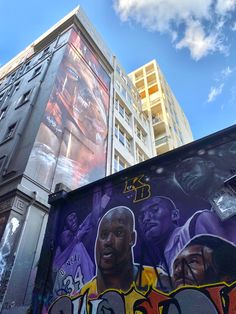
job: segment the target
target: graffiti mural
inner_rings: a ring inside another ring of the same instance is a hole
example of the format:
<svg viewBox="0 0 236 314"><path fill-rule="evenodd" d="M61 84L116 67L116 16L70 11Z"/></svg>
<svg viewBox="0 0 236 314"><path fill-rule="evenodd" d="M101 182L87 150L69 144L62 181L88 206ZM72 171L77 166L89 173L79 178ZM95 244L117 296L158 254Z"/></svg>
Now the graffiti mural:
<svg viewBox="0 0 236 314"><path fill-rule="evenodd" d="M235 184L236 162L236 135L235 128L223 136L196 144L162 157L155 158L133 168L94 184L87 189L70 192L63 202L57 202L52 209L45 241L45 253L41 257L41 269L46 266L47 243L54 243L54 247L48 273L44 283L39 269L33 299L35 313L129 313L178 314L200 313L235 314L236 286L236 205ZM219 207L216 201L223 192L230 196L230 201L221 201Z"/></svg>
<svg viewBox="0 0 236 314"><path fill-rule="evenodd" d="M56 183L63 183L71 189L74 189L105 176L107 144L108 120L108 115L110 96L110 77L100 63L97 56L93 54L80 35L73 31L58 70L51 94L47 103L43 119L38 132L29 160L26 170L27 174L39 183L53 191Z"/></svg>
<svg viewBox="0 0 236 314"><path fill-rule="evenodd" d="M18 218L14 217L10 217L5 227L5 230L2 237L0 244L0 300L1 302L3 297L6 289L11 272L12 267L14 260L15 247L17 243L17 236L19 233L20 225L20 221ZM10 216L7 213L6 217Z"/></svg>

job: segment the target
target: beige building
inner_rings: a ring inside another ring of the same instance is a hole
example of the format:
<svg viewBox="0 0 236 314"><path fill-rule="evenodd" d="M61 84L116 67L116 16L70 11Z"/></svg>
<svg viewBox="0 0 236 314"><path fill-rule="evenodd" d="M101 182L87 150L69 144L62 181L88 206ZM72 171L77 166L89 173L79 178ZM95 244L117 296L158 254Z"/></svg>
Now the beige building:
<svg viewBox="0 0 236 314"><path fill-rule="evenodd" d="M152 126L154 139L155 153L158 155L192 141L193 139L192 133L187 119L183 111L164 77L156 60L152 60L152 61L135 70L129 74L129 76L138 90L142 101L142 108L144 113L149 116L152 122Z"/></svg>

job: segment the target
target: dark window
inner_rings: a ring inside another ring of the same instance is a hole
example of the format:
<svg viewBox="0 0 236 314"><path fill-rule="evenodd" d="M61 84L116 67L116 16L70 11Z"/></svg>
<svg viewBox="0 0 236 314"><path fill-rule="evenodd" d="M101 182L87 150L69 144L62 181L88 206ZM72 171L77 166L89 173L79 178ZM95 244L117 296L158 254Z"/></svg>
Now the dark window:
<svg viewBox="0 0 236 314"><path fill-rule="evenodd" d="M2 100L3 100L4 96L5 93L1 93L0 96L0 104Z"/></svg>
<svg viewBox="0 0 236 314"><path fill-rule="evenodd" d="M8 140L13 137L14 133L16 129L17 123L13 123L15 124L10 125L8 128L4 138L4 141Z"/></svg>
<svg viewBox="0 0 236 314"><path fill-rule="evenodd" d="M30 68L30 63L32 62L28 61L25 65L24 73L25 72L27 72Z"/></svg>
<svg viewBox="0 0 236 314"><path fill-rule="evenodd" d="M15 123L9 126L5 135L3 139L3 142L10 140L13 136L15 132L17 124L16 121Z"/></svg>
<svg viewBox="0 0 236 314"><path fill-rule="evenodd" d="M3 108L2 108L0 112L0 121L5 117L7 109L7 107Z"/></svg>
<svg viewBox="0 0 236 314"><path fill-rule="evenodd" d="M20 86L20 81L19 81L15 84L14 89L14 93L18 91Z"/></svg>
<svg viewBox="0 0 236 314"><path fill-rule="evenodd" d="M12 83L14 80L16 76L16 72L12 73L14 74L11 74L9 81L9 83Z"/></svg>
<svg viewBox="0 0 236 314"><path fill-rule="evenodd" d="M28 102L30 100L31 90L29 90L26 92L21 96L15 109L16 109Z"/></svg>
<svg viewBox="0 0 236 314"><path fill-rule="evenodd" d="M23 94L22 99L22 103L24 103L28 101L29 101L30 96L29 98L31 90L30 92L30 90L28 91L27 92Z"/></svg>
<svg viewBox="0 0 236 314"><path fill-rule="evenodd" d="M49 47L45 48L42 53L41 57L43 57L49 53L50 45Z"/></svg>
<svg viewBox="0 0 236 314"><path fill-rule="evenodd" d="M41 72L42 66L40 66L36 68L33 73L32 78L33 78L40 74Z"/></svg>
<svg viewBox="0 0 236 314"><path fill-rule="evenodd" d="M19 76L23 74L24 70L24 64L22 64L20 68L19 67L18 76Z"/></svg>

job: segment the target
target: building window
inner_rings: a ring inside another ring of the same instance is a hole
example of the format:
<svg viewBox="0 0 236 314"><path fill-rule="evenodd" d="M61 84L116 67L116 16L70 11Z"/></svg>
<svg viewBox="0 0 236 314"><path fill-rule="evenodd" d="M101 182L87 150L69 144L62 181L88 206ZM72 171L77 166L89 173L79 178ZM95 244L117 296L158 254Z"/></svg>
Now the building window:
<svg viewBox="0 0 236 314"><path fill-rule="evenodd" d="M25 65L24 72L26 72L30 69L31 63L31 61L28 61Z"/></svg>
<svg viewBox="0 0 236 314"><path fill-rule="evenodd" d="M115 135L116 137L123 146L127 148L130 152L132 151L131 146L131 140L127 133L123 130L122 130L118 124L115 124Z"/></svg>
<svg viewBox="0 0 236 314"><path fill-rule="evenodd" d="M20 98L18 102L18 104L15 109L16 109L28 102L30 100L31 90L29 90L23 94Z"/></svg>
<svg viewBox="0 0 236 314"><path fill-rule="evenodd" d="M22 64L19 69L18 73L18 77L22 75L24 71L24 66L25 68L24 64Z"/></svg>
<svg viewBox="0 0 236 314"><path fill-rule="evenodd" d="M127 101L129 105L130 106L131 106L133 102L131 97L127 94Z"/></svg>
<svg viewBox="0 0 236 314"><path fill-rule="evenodd" d="M14 134L16 129L17 123L15 123L9 126L5 135L3 141L6 141L12 138Z"/></svg>
<svg viewBox="0 0 236 314"><path fill-rule="evenodd" d="M16 76L16 72L12 73L9 77L8 85L9 84L11 84L14 80Z"/></svg>
<svg viewBox="0 0 236 314"><path fill-rule="evenodd" d="M0 121L5 117L7 109L7 107L5 107L1 109L0 114Z"/></svg>
<svg viewBox="0 0 236 314"><path fill-rule="evenodd" d="M122 99L126 99L126 91L123 86L121 86L121 91L120 89L121 92L121 96L124 98Z"/></svg>
<svg viewBox="0 0 236 314"><path fill-rule="evenodd" d="M0 105L4 97L5 92L4 94L4 92L0 94Z"/></svg>
<svg viewBox="0 0 236 314"><path fill-rule="evenodd" d="M42 53L41 58L45 56L49 53L50 47L50 46L46 48L45 48Z"/></svg>
<svg viewBox="0 0 236 314"><path fill-rule="evenodd" d="M36 69L35 69L31 78L34 78L41 73L42 66L38 66L40 67L36 67Z"/></svg>
<svg viewBox="0 0 236 314"><path fill-rule="evenodd" d="M15 83L14 89L14 93L15 93L19 90L20 86L20 81L16 82L18 83Z"/></svg>
<svg viewBox="0 0 236 314"><path fill-rule="evenodd" d="M119 76L120 76L121 72L121 70L119 66L117 64L116 69L116 70Z"/></svg>
<svg viewBox="0 0 236 314"><path fill-rule="evenodd" d="M119 103L119 111L120 115L124 118L125 114L125 110L123 106Z"/></svg>
<svg viewBox="0 0 236 314"><path fill-rule="evenodd" d="M127 162L118 154L115 154L114 163L114 172L117 172L122 170L128 167L129 166Z"/></svg>
<svg viewBox="0 0 236 314"><path fill-rule="evenodd" d="M144 133L141 129L141 127L140 129L137 125L136 130L136 134L139 139L144 143L145 143L146 137Z"/></svg>
<svg viewBox="0 0 236 314"><path fill-rule="evenodd" d="M119 82L117 81L116 80L115 85L118 91L122 90L121 89L121 86Z"/></svg>
<svg viewBox="0 0 236 314"><path fill-rule="evenodd" d="M130 123L130 113L128 113L128 112L124 106L117 100L116 99L115 106L119 113L125 120L129 125Z"/></svg>
<svg viewBox="0 0 236 314"><path fill-rule="evenodd" d="M136 155L137 153L137 157L136 157L138 162L142 162L146 160L147 158L143 152L139 149L137 147Z"/></svg>

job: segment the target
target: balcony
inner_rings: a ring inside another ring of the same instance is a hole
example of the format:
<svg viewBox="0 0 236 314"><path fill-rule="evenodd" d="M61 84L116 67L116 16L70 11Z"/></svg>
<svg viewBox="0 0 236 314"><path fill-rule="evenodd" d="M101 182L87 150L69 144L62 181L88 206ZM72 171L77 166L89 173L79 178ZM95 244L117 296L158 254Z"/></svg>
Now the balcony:
<svg viewBox="0 0 236 314"><path fill-rule="evenodd" d="M155 137L157 134L161 134L166 132L166 125L164 120L162 116L157 116L152 118L152 124L154 132Z"/></svg>
<svg viewBox="0 0 236 314"><path fill-rule="evenodd" d="M166 136L156 139L155 140L155 146L158 146L164 144L168 142L168 136Z"/></svg>
<svg viewBox="0 0 236 314"><path fill-rule="evenodd" d="M169 143L169 137L167 136L162 136L164 137L156 138L155 141L156 154L158 155L162 154L170 150Z"/></svg>
<svg viewBox="0 0 236 314"><path fill-rule="evenodd" d="M142 70L140 71L135 73L135 81L139 81L139 80L144 78L143 71Z"/></svg>
<svg viewBox="0 0 236 314"><path fill-rule="evenodd" d="M160 99L160 97L156 96L158 97L153 98L155 99L150 99L150 105L151 107L156 106L156 105L161 106Z"/></svg>
<svg viewBox="0 0 236 314"><path fill-rule="evenodd" d="M154 64L152 64L148 65L145 69L146 73L146 75L148 75L154 72L155 68L154 70Z"/></svg>

